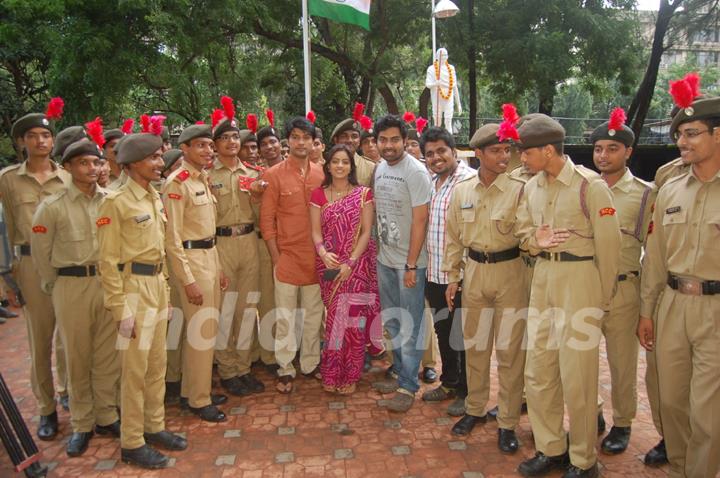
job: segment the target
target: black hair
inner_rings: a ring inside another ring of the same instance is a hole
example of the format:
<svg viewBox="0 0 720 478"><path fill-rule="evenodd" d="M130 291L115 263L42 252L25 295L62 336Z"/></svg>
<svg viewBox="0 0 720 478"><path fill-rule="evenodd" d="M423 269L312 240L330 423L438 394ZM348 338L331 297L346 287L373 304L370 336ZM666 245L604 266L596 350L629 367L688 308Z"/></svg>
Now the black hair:
<svg viewBox="0 0 720 478"><path fill-rule="evenodd" d="M325 143L322 129L318 127L316 127L315 130L316 130L316 134L315 139L319 139L324 145Z"/></svg>
<svg viewBox="0 0 720 478"><path fill-rule="evenodd" d="M355 161L350 149L345 144L335 144L325 155L326 160L323 165L324 179L321 186L325 188L332 184L332 176L329 171L329 169L332 157L337 153L342 151L346 154L350 160L350 171L348 178L349 183L354 186L358 186L359 184L357 180L356 167Z"/></svg>
<svg viewBox="0 0 720 478"><path fill-rule="evenodd" d="M551 143L550 146L552 146L555 150L557 154L562 156L564 153L564 146L563 142L560 142L556 143Z"/></svg>
<svg viewBox="0 0 720 478"><path fill-rule="evenodd" d="M286 138L289 138L291 133L293 129L297 129L302 131L311 135L312 139L316 139L316 129L313 123L304 117L297 116L289 119L285 125L285 129L284 134Z"/></svg>
<svg viewBox="0 0 720 478"><path fill-rule="evenodd" d="M373 127L374 131L374 136L377 141L379 133L388 129L395 128L399 128L403 140L406 140L408 135L406 123L400 116L388 114L376 120Z"/></svg>
<svg viewBox="0 0 720 478"><path fill-rule="evenodd" d="M455 149L455 141L452 135L445 129L441 127L430 127L423 133L419 140L419 146L424 156L425 154L425 145L429 142L444 141L447 146L452 149Z"/></svg>

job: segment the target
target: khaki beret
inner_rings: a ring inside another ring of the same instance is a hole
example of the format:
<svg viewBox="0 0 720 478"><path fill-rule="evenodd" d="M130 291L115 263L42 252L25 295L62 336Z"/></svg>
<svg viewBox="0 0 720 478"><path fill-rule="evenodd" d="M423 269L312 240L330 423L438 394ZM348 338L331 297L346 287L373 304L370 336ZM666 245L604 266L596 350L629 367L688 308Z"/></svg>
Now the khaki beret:
<svg viewBox="0 0 720 478"><path fill-rule="evenodd" d="M215 127L212 132L212 139L215 140L219 139L223 134L230 131L234 131L238 132L240 131L235 118L231 121L226 118L218 123Z"/></svg>
<svg viewBox="0 0 720 478"><path fill-rule="evenodd" d="M240 130L240 139L241 147L245 143L249 141L253 141L258 142L257 136L249 130L247 129L242 129L244 130Z"/></svg>
<svg viewBox="0 0 720 478"><path fill-rule="evenodd" d="M336 136L346 131L351 130L357 131L358 133L362 133L362 129L359 124L352 119L353 118L348 118L338 123L332 132L330 139L334 143Z"/></svg>
<svg viewBox="0 0 720 478"><path fill-rule="evenodd" d="M60 131L55 139L52 155L55 158L62 158L65 151L70 145L86 137L86 132L82 126L71 126Z"/></svg>
<svg viewBox="0 0 720 478"><path fill-rule="evenodd" d="M524 149L543 146L556 143L562 143L565 138L565 130L560 123L546 115L542 114L538 114L531 118L521 119L518 131L521 143L518 148Z"/></svg>
<svg viewBox="0 0 720 478"><path fill-rule="evenodd" d="M113 140L122 138L125 134L119 129L115 128L116 129L111 129L104 132L104 136L106 141L106 144Z"/></svg>
<svg viewBox="0 0 720 478"><path fill-rule="evenodd" d="M689 108L680 109L673 118L670 128L670 134L671 138L674 136L679 126L684 123L709 118L720 118L720 97L704 97L695 100Z"/></svg>
<svg viewBox="0 0 720 478"><path fill-rule="evenodd" d="M28 131L34 128L43 128L49 131L54 135L55 132L54 127L51 121L47 119L46 115L41 113L31 113L25 115L14 122L11 128L11 135L12 139L22 138Z"/></svg>
<svg viewBox="0 0 720 478"><path fill-rule="evenodd" d="M477 129L473 135L469 143L469 146L474 149L479 149L488 146L498 144L500 143L497 133L499 129L499 124L495 123L488 123Z"/></svg>
<svg viewBox="0 0 720 478"><path fill-rule="evenodd" d="M117 164L128 164L140 161L148 157L153 154L162 147L163 141L161 137L157 135L148 133L138 133L125 136L117 146L117 155L116 160Z"/></svg>
<svg viewBox="0 0 720 478"><path fill-rule="evenodd" d="M84 138L69 145L64 151L62 158L62 163L66 163L76 157L87 155L94 156L100 158L102 155L100 149L96 143L86 138Z"/></svg>
<svg viewBox="0 0 720 478"><path fill-rule="evenodd" d="M595 128L591 135L590 139L592 144L596 143L599 140L611 140L619 142L623 144L627 147L629 147L633 145L635 137L634 132L627 125L623 124L621 129L617 130L609 130L609 121L608 121Z"/></svg>
<svg viewBox="0 0 720 478"><path fill-rule="evenodd" d="M202 124L196 124L186 127L182 132L178 140L178 143L183 144L190 144L191 140L198 138L202 138L213 139L212 130L210 125Z"/></svg>
<svg viewBox="0 0 720 478"><path fill-rule="evenodd" d="M171 149L162 154L164 165L164 170L166 171L170 169L178 160L183 154L182 150L176 149Z"/></svg>
<svg viewBox="0 0 720 478"><path fill-rule="evenodd" d="M169 129L167 126L163 126L162 128L161 135L163 142L169 142L170 140L170 134Z"/></svg>

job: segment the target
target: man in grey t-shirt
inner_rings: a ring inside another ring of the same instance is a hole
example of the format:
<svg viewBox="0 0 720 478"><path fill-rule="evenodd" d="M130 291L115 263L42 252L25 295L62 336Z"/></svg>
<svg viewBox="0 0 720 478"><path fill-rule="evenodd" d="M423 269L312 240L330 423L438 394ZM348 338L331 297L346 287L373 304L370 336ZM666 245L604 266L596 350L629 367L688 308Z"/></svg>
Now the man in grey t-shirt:
<svg viewBox="0 0 720 478"><path fill-rule="evenodd" d="M377 268L383 323L391 337L393 350L393 378L374 383L373 387L383 393L396 392L392 399L379 402L391 411L405 412L412 406L415 394L419 388L418 373L423 350L421 345L425 343L421 327L424 311L424 291L426 278L427 254L424 246L428 220L428 207L431 195L431 181L424 166L405 152L407 133L405 122L398 116L386 115L375 122L375 135L381 156L385 161L378 164L374 177L374 192L377 218L379 250Z"/></svg>

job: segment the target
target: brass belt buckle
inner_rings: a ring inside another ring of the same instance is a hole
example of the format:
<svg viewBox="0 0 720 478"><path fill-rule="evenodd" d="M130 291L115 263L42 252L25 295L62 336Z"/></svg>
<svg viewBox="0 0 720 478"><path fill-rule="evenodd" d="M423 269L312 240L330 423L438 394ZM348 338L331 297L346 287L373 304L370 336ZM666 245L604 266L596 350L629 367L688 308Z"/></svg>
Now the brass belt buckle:
<svg viewBox="0 0 720 478"><path fill-rule="evenodd" d="M694 280L678 278L678 290L682 293L688 295L694 295L698 296L702 294L701 286L699 281L694 281Z"/></svg>

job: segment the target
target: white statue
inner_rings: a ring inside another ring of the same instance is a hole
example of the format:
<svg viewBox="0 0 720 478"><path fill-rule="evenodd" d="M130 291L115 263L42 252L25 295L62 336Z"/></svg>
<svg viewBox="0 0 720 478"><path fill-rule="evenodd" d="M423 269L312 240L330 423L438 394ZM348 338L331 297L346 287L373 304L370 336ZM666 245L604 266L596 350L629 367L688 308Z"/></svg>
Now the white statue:
<svg viewBox="0 0 720 478"><path fill-rule="evenodd" d="M447 51L444 47L437 50L436 59L433 64L428 67L426 77L426 87L430 89L433 113L433 124L440 127L444 117L445 127L449 132L454 133L452 123L454 107L457 106L457 114L462 114L462 108L458 88L456 71L453 65L449 64Z"/></svg>

